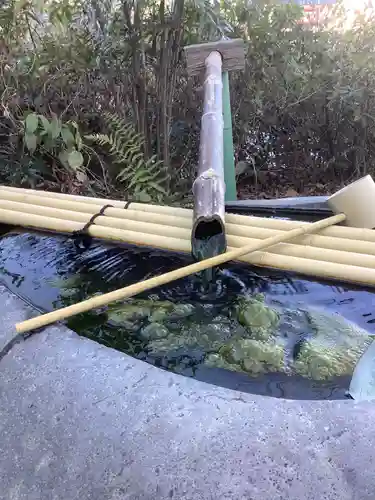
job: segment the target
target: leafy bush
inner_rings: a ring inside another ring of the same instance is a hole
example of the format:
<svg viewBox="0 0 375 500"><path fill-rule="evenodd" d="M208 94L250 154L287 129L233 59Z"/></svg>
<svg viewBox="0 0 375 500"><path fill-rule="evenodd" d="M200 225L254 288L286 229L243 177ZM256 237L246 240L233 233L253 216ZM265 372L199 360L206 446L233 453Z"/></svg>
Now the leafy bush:
<svg viewBox="0 0 375 500"><path fill-rule="evenodd" d="M45 2L5 0L0 10L0 181L68 191L110 194L161 201L180 196L191 189L199 154L199 135L202 106L201 80L188 78L185 68L183 46L223 36L243 37L247 48L245 71L230 74L236 161L240 180L247 176L258 190L282 185L301 190L329 183L339 184L375 170L375 126L373 112L375 101L375 26L373 15L358 15L349 27L339 4L330 22L310 29L300 24L302 12L298 6L269 0L236 0L227 4L202 0L123 2L49 0Z"/></svg>

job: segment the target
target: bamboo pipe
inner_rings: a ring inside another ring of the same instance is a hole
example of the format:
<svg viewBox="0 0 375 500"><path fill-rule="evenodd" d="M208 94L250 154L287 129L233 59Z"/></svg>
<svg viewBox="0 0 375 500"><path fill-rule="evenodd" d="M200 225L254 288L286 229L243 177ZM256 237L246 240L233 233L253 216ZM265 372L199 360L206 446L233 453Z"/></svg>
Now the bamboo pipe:
<svg viewBox="0 0 375 500"><path fill-rule="evenodd" d="M316 235L306 235L295 239L296 244L281 243L270 248L268 252L331 262L336 262L363 267L375 268L375 245L368 242L359 242L337 238L323 237ZM122 229L138 233L138 245L143 243L143 234L150 234L181 239L190 241L190 231L184 228L170 227L165 225L140 222L120 219L104 216L98 216L95 220L95 226L103 226L118 229ZM90 218L89 214L58 209L36 205L0 200L0 209L10 210L24 213L50 217L57 219L82 223L82 227ZM247 245L280 233L274 230L250 228L228 224L231 230L227 237L228 245L235 248ZM163 242L159 242L158 247L164 248Z"/></svg>
<svg viewBox="0 0 375 500"><path fill-rule="evenodd" d="M106 216L101 216L96 219L95 224L134 231L168 236L185 239L190 239L192 222L187 218L136 211L124 210L108 208L104 212ZM37 215L46 215L54 218L86 222L90 219L84 216L85 213L94 214L98 212L98 206L76 202L68 202L64 200L55 200L21 193L5 192L0 193L1 208L15 210L27 213L33 213ZM368 241L356 240L327 236L323 236L319 233L294 239L293 245L307 245L317 248L324 248L334 250L373 255L375 254L375 245ZM262 239L275 235L279 232L274 229L227 223L226 229L228 245L236 247L241 246L235 243L237 237L243 238ZM134 213L135 219L124 219ZM18 202L4 201L9 200L23 200L23 203ZM37 206L44 207L48 206L48 211L44 208L39 210ZM70 210L55 208L64 206ZM375 232L366 229L372 236ZM115 215L113 217L107 217L107 213ZM121 218L114 217L119 213ZM309 226L310 222L302 225ZM31 203L38 203L32 206Z"/></svg>
<svg viewBox="0 0 375 500"><path fill-rule="evenodd" d="M287 231L303 225L309 225L311 222L304 222L288 220L251 216L246 216L235 214L226 214L225 220L231 224L245 226L247 227L280 230ZM375 231L366 228L362 228L342 226L335 226L325 228L319 231L319 235L333 237L357 240L375 242Z"/></svg>
<svg viewBox="0 0 375 500"><path fill-rule="evenodd" d="M131 209L124 210L125 201L89 197L33 190L4 186L0 186L0 199L11 199L15 201L23 201L19 196L37 196L31 203L59 208L64 208L65 203L69 202L68 209L95 214L103 206L107 204L115 205L120 208L120 212L113 208L106 209L105 214L121 218L132 218L147 222L164 223L171 226L191 228L193 212L191 209L184 209L176 207L131 203ZM233 214L226 213L225 218L226 223L254 228L271 229L285 231L304 225L308 226L310 222L303 222ZM375 242L375 231L361 228L340 226L323 228L318 235L365 241ZM8 197L7 193L18 193L18 197ZM231 227L226 225L228 234L231 234ZM74 207L69 203L79 203L79 206ZM86 211L81 205L87 206ZM28 201L32 198L23 198Z"/></svg>
<svg viewBox="0 0 375 500"><path fill-rule="evenodd" d="M85 203L89 203L102 206L106 204L110 204L117 208L124 208L127 200L119 200L100 198L89 197L78 195L70 195L62 193L59 193L44 191L10 187L8 186L1 186L0 191L18 191L23 192L27 191L30 194L38 195L44 197L59 199L71 199L69 200ZM192 210L178 207L174 207L159 205L151 205L143 203L131 202L132 209L137 210L162 214L166 214L177 215L181 217L187 217L192 218Z"/></svg>
<svg viewBox="0 0 375 500"><path fill-rule="evenodd" d="M282 233L260 242L251 244L181 268L152 278L109 293L94 297L76 304L27 320L16 325L16 329L18 333L23 333L67 318L99 307L105 306L114 301L125 299L145 291L202 271L238 258L247 254L291 239L298 236L312 231L316 231L324 227L344 221L346 217L344 214L339 214L312 224L308 227L302 227L294 229L287 233Z"/></svg>
<svg viewBox="0 0 375 500"><path fill-rule="evenodd" d="M352 254L345 252L339 252L332 258L333 262L323 262L303 257L304 258L258 251L238 258L241 261L253 265L294 272L314 277L326 278L368 285L375 285L375 269L367 268L363 266L348 265L344 263L351 259ZM154 247L175 252L190 253L191 249L190 241L167 237L160 238L156 235L151 235L118 229L101 227L93 225L89 231L89 235L106 240ZM82 228L81 223L0 209L0 221L12 225L30 227L66 233L71 233ZM255 243L260 243L261 241L255 239ZM230 252L234 247L228 247ZM278 244L274 248L282 245Z"/></svg>
<svg viewBox="0 0 375 500"><path fill-rule="evenodd" d="M154 234L148 234L108 227L92 225L88 231L89 235L95 238L112 241L143 246L158 248L175 252L190 252L190 245L188 240L183 240L171 237L162 237L163 245L160 244L161 237ZM69 220L60 219L27 213L13 211L4 209L0 209L0 222L15 226L27 227L65 233L73 233L82 229L82 223Z"/></svg>
<svg viewBox="0 0 375 500"><path fill-rule="evenodd" d="M7 200L31 205L61 209L67 211L77 212L94 215L99 211L101 207L106 205L90 203L85 203L57 198L43 197L22 192L10 191L2 191L0 186L0 200ZM122 219L159 224L163 224L167 226L171 226L185 228L191 231L192 223L190 219L186 217L178 217L171 215L149 212L145 212L138 210L107 207L102 215L104 215L115 218Z"/></svg>
<svg viewBox="0 0 375 500"><path fill-rule="evenodd" d="M189 229L175 227L159 224L155 224L147 222L142 222L131 220L119 219L106 216L99 216L95 218L94 225L107 228L121 229L135 232L141 235L146 234L150 234L186 240L190 239L190 233ZM68 221L77 222L81 222L81 229L90 219L92 215L74 211L65 210L42 206L16 202L6 201L0 199L0 207L1 209L47 217Z"/></svg>
<svg viewBox="0 0 375 500"><path fill-rule="evenodd" d="M223 55L214 50L204 58L205 75L203 85L204 89L203 110L201 121L199 156L197 174L192 187L194 197L193 224L191 234L192 254L194 258L200 259L201 233L209 234L213 222L217 228L216 233L216 245L210 247L210 256L225 252L227 245L225 235L225 193L224 170L223 141L223 114L222 91L222 69ZM231 43L226 49L230 51Z"/></svg>

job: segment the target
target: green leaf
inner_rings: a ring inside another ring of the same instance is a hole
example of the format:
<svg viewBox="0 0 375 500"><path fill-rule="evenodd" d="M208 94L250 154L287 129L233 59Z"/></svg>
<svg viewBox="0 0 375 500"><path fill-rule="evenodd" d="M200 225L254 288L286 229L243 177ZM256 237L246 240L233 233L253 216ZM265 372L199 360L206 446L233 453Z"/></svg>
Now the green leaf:
<svg viewBox="0 0 375 500"><path fill-rule="evenodd" d="M33 153L36 149L37 145L37 138L34 134L30 134L26 133L24 137L24 139L26 146L29 151Z"/></svg>
<svg viewBox="0 0 375 500"><path fill-rule="evenodd" d="M69 166L73 169L76 169L82 166L83 162L83 155L78 151L76 150L72 150L68 155L68 162Z"/></svg>
<svg viewBox="0 0 375 500"><path fill-rule="evenodd" d="M59 119L55 116L53 116L50 126L50 131L52 139L55 139L59 137L61 130L61 123Z"/></svg>
<svg viewBox="0 0 375 500"><path fill-rule="evenodd" d="M37 130L38 126L38 115L34 113L30 113L26 118L25 123L25 128L26 134L32 134Z"/></svg>
<svg viewBox="0 0 375 500"><path fill-rule="evenodd" d="M61 163L66 167L70 166L69 165L68 160L68 152L65 150L59 153L58 157Z"/></svg>
<svg viewBox="0 0 375 500"><path fill-rule="evenodd" d="M82 141L80 133L79 133L77 129L75 136L75 140L77 149L80 150L82 147Z"/></svg>
<svg viewBox="0 0 375 500"><path fill-rule="evenodd" d="M50 131L50 124L49 120L42 115L39 115L39 118L42 124L43 128L46 133L49 133Z"/></svg>
<svg viewBox="0 0 375 500"><path fill-rule="evenodd" d="M151 196L147 193L143 191L144 192L140 192L137 197L137 200L144 203L148 203L152 201L152 200Z"/></svg>
<svg viewBox="0 0 375 500"><path fill-rule="evenodd" d="M160 193L164 195L167 195L167 192L157 183L153 181L151 181L148 183L148 187L151 187Z"/></svg>
<svg viewBox="0 0 375 500"><path fill-rule="evenodd" d="M67 125L64 125L61 130L61 135L63 140L65 144L68 148L74 146L75 142L75 139L72 133Z"/></svg>

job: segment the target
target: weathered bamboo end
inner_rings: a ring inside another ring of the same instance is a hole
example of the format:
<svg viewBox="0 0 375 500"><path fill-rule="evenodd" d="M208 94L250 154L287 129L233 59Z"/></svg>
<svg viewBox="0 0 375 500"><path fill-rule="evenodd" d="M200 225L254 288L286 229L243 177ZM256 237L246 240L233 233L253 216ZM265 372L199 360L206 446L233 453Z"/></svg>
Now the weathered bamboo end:
<svg viewBox="0 0 375 500"><path fill-rule="evenodd" d="M186 61L188 74L191 76L198 75L205 71L205 61L211 52L220 52L222 59L222 67L223 71L242 70L245 66L245 47L243 39L232 39L230 40L222 40L209 43L192 45L185 47Z"/></svg>

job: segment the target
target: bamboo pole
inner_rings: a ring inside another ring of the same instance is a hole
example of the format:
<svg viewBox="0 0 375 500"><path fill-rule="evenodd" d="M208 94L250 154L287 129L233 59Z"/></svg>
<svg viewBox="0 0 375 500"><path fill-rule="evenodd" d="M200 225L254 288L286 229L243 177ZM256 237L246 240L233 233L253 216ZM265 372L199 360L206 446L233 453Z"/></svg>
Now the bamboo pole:
<svg viewBox="0 0 375 500"><path fill-rule="evenodd" d="M330 225L342 222L346 218L344 214L339 214L312 224L308 227L302 227L296 228L287 233L282 233L260 242L251 244L181 268L126 287L103 295L94 297L76 304L27 320L16 325L16 329L18 333L23 333L70 317L99 307L105 306L112 302L125 299L151 289L171 282L202 271L238 258L250 253L291 239L300 235L326 227Z"/></svg>
<svg viewBox="0 0 375 500"><path fill-rule="evenodd" d="M108 205L110 200L105 204L84 203L80 201L68 200L59 198L45 197L18 191L2 190L0 186L0 200L7 200L17 202L24 204L36 205L44 207L49 207L68 211L79 212L93 215L97 213L103 206ZM172 215L162 214L150 212L145 212L138 210L119 208L107 207L102 215L104 215L115 218L122 219L159 224L164 224L167 226L171 226L185 228L191 230L192 224L191 220L186 217L180 217Z"/></svg>
<svg viewBox="0 0 375 500"><path fill-rule="evenodd" d="M306 235L295 239L298 244L292 243L280 243L268 249L270 253L278 254L331 262L336 262L363 267L375 268L375 244L335 238ZM94 222L95 226L125 230L137 233L136 244L149 244L143 236L148 234L182 240L182 249L186 249L186 241L191 241L189 229L171 227L160 224L154 224L120 219L104 216L98 216ZM90 214L82 213L23 203L0 200L0 209L8 210L34 215L74 222L82 222L82 227L90 220ZM237 230L234 235L227 236L228 245L235 249L280 233L274 230L266 230L255 229L238 226L234 226ZM163 238L159 238L157 247L164 249L165 245ZM121 242L127 242L126 235L122 235ZM44 226L39 227L51 230L51 226ZM59 231L59 222L53 230ZM38 223L46 224L42 220L38 219ZM31 217L24 219L25 224ZM109 238L101 236L104 240ZM174 247L178 246L177 241Z"/></svg>
<svg viewBox="0 0 375 500"><path fill-rule="evenodd" d="M93 225L88 229L88 234L95 238L117 242L164 249L175 252L190 252L190 246L189 241L176 238L125 230L116 228ZM60 219L28 213L13 211L4 209L0 209L0 222L15 226L34 228L63 233L72 233L80 230L84 225L80 222Z"/></svg>
<svg viewBox="0 0 375 500"><path fill-rule="evenodd" d="M186 218L167 215L148 213L137 211L132 212L135 218L124 219L129 216L130 211L109 208L104 211L105 216L100 216L95 220L95 224L116 228L186 239L190 239L192 222ZM20 193L7 192L0 194L0 208L47 216L55 218L82 222L86 223L90 216L85 213L92 215L98 212L98 207L94 205L42 197ZM327 236L322 236L322 231L317 234L303 236L294 240L293 245L311 246L315 248L323 248L348 252L375 255L375 245L369 241L356 240ZM226 229L228 245L235 247L242 246L235 241L239 238L264 239L277 234L279 230L246 225L226 223ZM14 202L10 200L23 200L23 202ZM65 206L69 210L57 208ZM113 217L107 217L107 215L113 214ZM374 235L373 231L366 230ZM309 223L301 225L310 226ZM117 218L118 212L121 218Z"/></svg>
<svg viewBox="0 0 375 500"><path fill-rule="evenodd" d="M371 255L362 255L341 251L330 251L326 249L319 249L319 255L313 255L313 250L305 246L298 247L300 253L296 251L296 245L284 243L280 243L271 247L267 253L259 251L241 257L238 259L249 264L296 272L310 276L321 277L328 277L343 281L353 281L352 276L355 276L349 268L356 269L365 269L369 272L367 281L359 281L365 284L372 284L373 260ZM163 236L94 225L88 230L91 236L105 240L163 249L175 252L190 253L191 247L190 240L186 240ZM82 223L69 220L64 220L26 213L0 209L0 221L10 225L30 227L65 233L71 233L82 228ZM241 238L231 241L228 250L253 243L260 244L262 240Z"/></svg>
<svg viewBox="0 0 375 500"><path fill-rule="evenodd" d="M0 199L11 199L15 201L23 201L19 196L35 196L30 203L63 208L65 203L69 202L65 207L69 210L75 210L95 214L103 205L110 204L120 208L106 208L105 214L115 217L159 223L163 223L165 216L165 224L178 227L183 227L191 229L193 212L191 209L185 209L176 207L131 203L130 209L124 210L125 201L89 197L10 187L6 186L0 186ZM226 227L229 224L253 228L270 229L285 231L304 225L308 226L310 222L303 222L225 213ZM375 242L375 231L369 229L341 226L335 226L322 229L319 233L320 236L325 236L364 241ZM6 193L18 193L18 197L10 197ZM227 228L227 233L231 235L231 225ZM79 203L75 208L70 203ZM23 198L28 202L32 198ZM86 211L81 205L87 206Z"/></svg>
<svg viewBox="0 0 375 500"><path fill-rule="evenodd" d="M126 200L120 200L100 198L89 197L78 195L74 195L37 190L10 187L8 186L1 186L0 191L28 192L27 193L49 198L59 199L63 199L96 205L100 207L107 204L110 204L117 208L123 209L126 204ZM180 217L185 217L192 218L192 210L178 207L174 207L159 205L151 205L143 203L132 202L131 205L133 210L137 210L162 214L176 215Z"/></svg>
<svg viewBox="0 0 375 500"><path fill-rule="evenodd" d="M141 235L146 234L150 234L186 240L190 239L190 233L189 229L175 227L159 224L114 218L106 216L95 217L94 226L103 226L107 228L121 229L140 233L140 242L142 238ZM42 216L56 219L81 223L81 229L90 219L92 215L79 212L23 203L0 200L0 209Z"/></svg>
<svg viewBox="0 0 375 500"><path fill-rule="evenodd" d="M205 69L203 111L201 122L199 158L197 175L192 186L194 198L193 223L191 232L192 254L195 258L200 259L202 233L209 234L213 223L215 220L215 227L219 226L220 230L216 234L218 238L215 247L210 245L210 254L205 257L213 256L226 251L225 227L224 223L225 211L225 191L223 157L223 118L222 95L222 55L216 51L212 51L204 61Z"/></svg>

